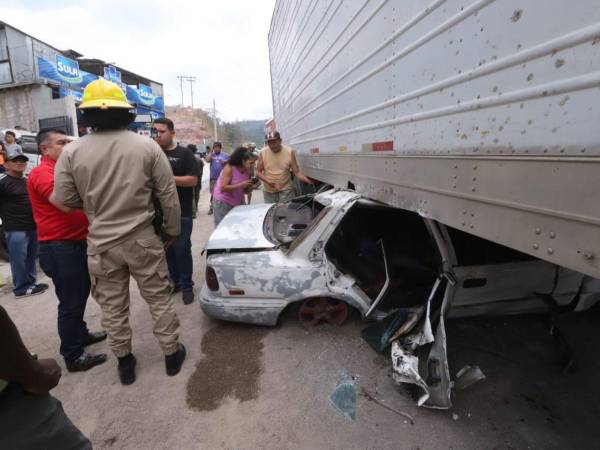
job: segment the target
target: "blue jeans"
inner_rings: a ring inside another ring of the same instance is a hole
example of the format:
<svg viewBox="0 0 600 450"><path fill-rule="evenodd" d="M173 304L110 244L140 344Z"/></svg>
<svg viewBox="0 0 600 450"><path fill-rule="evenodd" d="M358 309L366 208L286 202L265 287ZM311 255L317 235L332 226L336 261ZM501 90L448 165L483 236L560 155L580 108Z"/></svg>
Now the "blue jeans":
<svg viewBox="0 0 600 450"><path fill-rule="evenodd" d="M36 285L36 259L38 251L37 231L5 231L13 282L13 293L16 295L24 294L28 289Z"/></svg>
<svg viewBox="0 0 600 450"><path fill-rule="evenodd" d="M169 272L170 276L176 287L182 291L191 290L194 284L192 280L193 267L193 263L191 251L191 235L193 227L193 219L190 217L181 217L181 231L173 244L169 248L166 253Z"/></svg>
<svg viewBox="0 0 600 450"><path fill-rule="evenodd" d="M61 340L60 353L67 362L77 359L84 352L84 343L88 333L87 323L83 320L85 309L91 286L87 263L87 248L86 241L73 241L68 243L58 242L40 242L40 264L43 270L52 280L55 287L55 292L59 302L58 307L58 332Z"/></svg>

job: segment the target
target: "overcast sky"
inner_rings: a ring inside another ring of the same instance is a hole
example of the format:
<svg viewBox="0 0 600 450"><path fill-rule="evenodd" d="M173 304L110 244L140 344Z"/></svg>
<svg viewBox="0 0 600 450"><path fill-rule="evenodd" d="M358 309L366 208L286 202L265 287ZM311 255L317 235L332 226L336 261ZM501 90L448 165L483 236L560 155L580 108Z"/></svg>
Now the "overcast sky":
<svg viewBox="0 0 600 450"><path fill-rule="evenodd" d="M187 0L130 0L126 1L106 0L15 0L0 2L0 19L59 49L73 49L88 57L98 58L163 83L167 106L182 103L178 75L196 76L198 81L194 85L194 106L210 107L215 97L220 117L228 121L240 119L264 119L272 116L272 109L267 38L275 0L202 0L195 2ZM184 87L184 99L187 107L190 103L190 91L188 82Z"/></svg>

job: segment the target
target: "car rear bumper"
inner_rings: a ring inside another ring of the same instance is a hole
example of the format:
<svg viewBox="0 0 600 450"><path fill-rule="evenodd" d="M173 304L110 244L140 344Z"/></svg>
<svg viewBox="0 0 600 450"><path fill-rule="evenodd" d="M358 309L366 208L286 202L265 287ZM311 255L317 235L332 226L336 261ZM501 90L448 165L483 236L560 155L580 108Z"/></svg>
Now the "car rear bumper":
<svg viewBox="0 0 600 450"><path fill-rule="evenodd" d="M220 297L216 295L204 284L201 291L200 300L200 306L203 312L211 317L227 321L237 322L260 325L267 325L272 326L276 325L279 316L288 303L285 299L272 299Z"/></svg>

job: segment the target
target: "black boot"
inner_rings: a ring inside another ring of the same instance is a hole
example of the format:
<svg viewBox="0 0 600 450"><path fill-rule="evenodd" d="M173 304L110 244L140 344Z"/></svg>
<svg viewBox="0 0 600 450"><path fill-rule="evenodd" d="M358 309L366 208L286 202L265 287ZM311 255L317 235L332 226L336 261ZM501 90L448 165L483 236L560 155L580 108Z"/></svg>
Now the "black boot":
<svg viewBox="0 0 600 450"><path fill-rule="evenodd" d="M167 375L172 376L176 375L180 370L184 360L186 356L186 350L183 344L180 343L178 350L174 353L170 355L165 356L166 371Z"/></svg>
<svg viewBox="0 0 600 450"><path fill-rule="evenodd" d="M123 357L118 357L118 369L120 380L123 385L129 385L135 382L136 378L135 372L136 360L133 354L129 352L129 354Z"/></svg>

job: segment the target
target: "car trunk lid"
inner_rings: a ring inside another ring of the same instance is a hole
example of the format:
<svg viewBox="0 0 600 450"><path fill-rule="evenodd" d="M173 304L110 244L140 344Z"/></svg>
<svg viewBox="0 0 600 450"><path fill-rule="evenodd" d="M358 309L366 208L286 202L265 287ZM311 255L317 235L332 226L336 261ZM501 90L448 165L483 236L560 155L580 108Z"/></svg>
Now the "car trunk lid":
<svg viewBox="0 0 600 450"><path fill-rule="evenodd" d="M274 205L268 204L258 204L254 205L245 205L237 206L227 214L215 229L211 235L204 249L212 253L221 251L226 252L231 251L272 249L278 246L266 238L264 231L264 221L268 211Z"/></svg>

